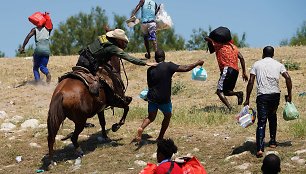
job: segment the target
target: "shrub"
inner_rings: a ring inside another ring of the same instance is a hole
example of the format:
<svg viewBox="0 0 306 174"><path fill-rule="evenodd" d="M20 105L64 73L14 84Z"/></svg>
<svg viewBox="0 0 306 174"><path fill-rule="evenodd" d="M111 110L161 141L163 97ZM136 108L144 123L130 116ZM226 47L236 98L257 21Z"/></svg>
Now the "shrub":
<svg viewBox="0 0 306 174"><path fill-rule="evenodd" d="M300 63L290 61L286 61L284 64L284 66L285 66L287 70L299 70L300 68Z"/></svg>
<svg viewBox="0 0 306 174"><path fill-rule="evenodd" d="M173 86L172 87L171 92L172 90L172 95L177 95L178 93L186 88L185 84L179 81L180 82L175 82Z"/></svg>

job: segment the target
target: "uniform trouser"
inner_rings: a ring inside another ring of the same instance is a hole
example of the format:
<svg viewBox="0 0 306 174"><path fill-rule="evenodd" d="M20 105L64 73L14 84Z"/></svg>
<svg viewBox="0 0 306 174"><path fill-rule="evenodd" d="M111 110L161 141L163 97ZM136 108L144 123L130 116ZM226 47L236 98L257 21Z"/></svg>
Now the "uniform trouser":
<svg viewBox="0 0 306 174"><path fill-rule="evenodd" d="M49 60L49 56L39 56L34 54L33 57L33 70L35 81L39 81L40 79L40 77L39 68L43 74L47 75L49 72L48 68L47 67L48 62Z"/></svg>
<svg viewBox="0 0 306 174"><path fill-rule="evenodd" d="M276 114L278 107L280 99L280 95L279 93L275 93L273 94L265 94L257 96L256 103L257 103L258 119L258 124L256 134L256 141L257 151L262 150L260 151L264 151L264 145L265 131L267 119L269 121L270 139L271 143L276 141L277 120L277 114Z"/></svg>

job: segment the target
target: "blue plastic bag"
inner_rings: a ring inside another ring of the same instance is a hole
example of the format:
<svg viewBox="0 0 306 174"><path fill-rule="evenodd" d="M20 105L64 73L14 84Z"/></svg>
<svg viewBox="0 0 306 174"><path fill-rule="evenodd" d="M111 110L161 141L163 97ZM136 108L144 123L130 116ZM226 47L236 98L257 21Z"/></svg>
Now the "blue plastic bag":
<svg viewBox="0 0 306 174"><path fill-rule="evenodd" d="M206 71L203 67L197 68L199 67L195 67L192 71L192 80L204 81L206 80L208 76Z"/></svg>
<svg viewBox="0 0 306 174"><path fill-rule="evenodd" d="M147 101L148 99L147 100L148 89L144 89L144 90L140 92L139 97L144 100Z"/></svg>
<svg viewBox="0 0 306 174"><path fill-rule="evenodd" d="M286 102L285 107L283 111L283 116L284 120L289 121L289 120L293 120L299 118L299 113L296 108L294 104L292 103L294 102Z"/></svg>

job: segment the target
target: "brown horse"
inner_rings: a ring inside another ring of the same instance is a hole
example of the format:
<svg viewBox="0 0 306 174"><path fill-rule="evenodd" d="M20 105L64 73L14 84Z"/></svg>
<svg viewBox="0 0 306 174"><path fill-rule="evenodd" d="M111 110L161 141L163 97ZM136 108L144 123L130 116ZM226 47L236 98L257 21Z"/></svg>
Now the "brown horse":
<svg viewBox="0 0 306 174"><path fill-rule="evenodd" d="M47 122L48 130L48 136L49 158L52 162L54 152L53 147L55 142L55 138L60 126L66 117L74 122L75 126L75 129L71 137L71 140L78 154L82 157L83 153L78 143L78 138L79 134L83 131L87 119L92 117L97 113L102 130L102 138L108 139L105 127L106 123L105 124L104 109L108 106L107 101L107 96L104 88L101 88L99 92L99 96L95 96L90 93L87 86L80 80L72 78L66 78L59 83L55 89L50 103ZM119 122L113 125L112 128L113 131L117 131L121 125L124 125L126 117L129 110L129 106L123 106L124 112L122 117Z"/></svg>

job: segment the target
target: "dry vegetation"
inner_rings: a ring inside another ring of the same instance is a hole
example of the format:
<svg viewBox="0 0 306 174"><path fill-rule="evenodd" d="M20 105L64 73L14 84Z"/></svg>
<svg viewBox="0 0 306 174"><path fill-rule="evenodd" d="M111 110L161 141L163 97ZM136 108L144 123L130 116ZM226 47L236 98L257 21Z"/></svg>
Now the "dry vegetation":
<svg viewBox="0 0 306 174"><path fill-rule="evenodd" d="M236 124L233 118L241 108L234 97L230 98L230 102L234 107L234 112L229 113L222 104L214 93L219 74L215 55L210 55L203 51L180 51L166 53L166 60L181 64L185 64L193 62L199 59L205 59L204 67L208 73L207 82L191 81L191 73L178 73L173 76L173 87L178 85L185 87L173 96L173 105L174 115L165 137L174 139L179 148L179 156L190 154L195 155L199 158L209 173L244 173L244 170L235 169L235 167L244 163L251 163L247 170L253 173L259 173L262 160L255 157L255 143L245 143L247 139L255 139L255 125L245 129ZM148 135L145 145L139 147L129 143L134 137L136 130L146 115L146 103L137 96L141 90L146 87L146 67L140 67L124 62L129 80L127 94L133 96L134 99L125 125L116 133L109 131L109 136L113 141L109 143L100 143L97 139L100 129L97 117L88 120L97 127L85 129L80 136L81 146L86 154L82 159L82 163L79 169L74 168L74 161L76 157L73 150L69 145L70 141L64 142L57 140L56 144L57 164L49 173L128 173L132 174L139 173L142 167L133 163L137 160L156 162L153 153L157 150L154 141L159 132L162 114L158 113L158 119L145 130L145 135ZM18 115L23 117L23 121L32 118L38 119L42 125L46 123L48 108L52 93L57 83L57 78L71 69L77 60L77 56L55 56L50 58L49 68L52 74L52 81L50 85L43 84L33 85L32 64L31 60L21 58L11 59L0 59L0 111L5 111L11 117ZM282 162L282 173L306 173L306 165L301 166L291 161L295 151L306 148L305 138L306 134L306 96L298 96L299 93L306 91L305 79L306 71L306 47L282 47L275 50L277 60L290 61L300 63L300 69L289 72L293 81L293 101L296 105L300 113L301 119L287 122L282 119L282 112L286 91L284 79L280 81L282 92L281 101L278 112L278 132L277 137L280 144L276 149L266 148L266 151L276 150L280 155ZM25 131L20 129L21 121L12 132L0 132L0 173L34 173L41 165L41 161L47 153L47 128L29 129ZM261 49L254 49L246 48L240 50L245 57L248 70L253 63L261 57ZM122 111L117 109L113 117L111 111L106 111L107 128L119 120ZM73 123L67 119L58 134L65 136L73 130ZM239 78L235 89L245 91L246 83ZM249 153L225 162L225 158L234 154L239 154L245 151ZM251 106L255 107L255 88L252 94ZM20 155L23 159L20 163L16 163L15 157ZM37 143L41 148L30 147L29 143ZM137 57L142 57L144 54L133 54ZM306 159L306 153L299 157ZM267 130L266 137L270 136ZM4 122L4 118L0 123Z"/></svg>

